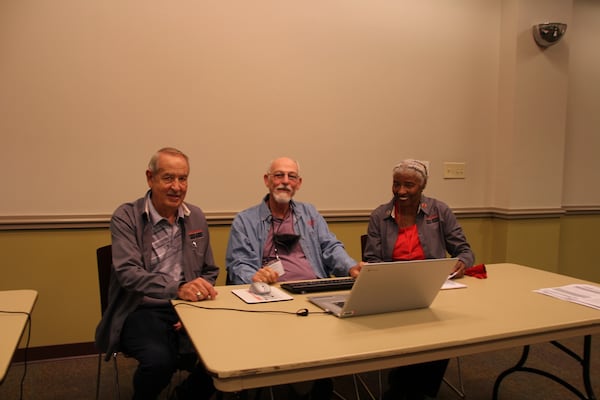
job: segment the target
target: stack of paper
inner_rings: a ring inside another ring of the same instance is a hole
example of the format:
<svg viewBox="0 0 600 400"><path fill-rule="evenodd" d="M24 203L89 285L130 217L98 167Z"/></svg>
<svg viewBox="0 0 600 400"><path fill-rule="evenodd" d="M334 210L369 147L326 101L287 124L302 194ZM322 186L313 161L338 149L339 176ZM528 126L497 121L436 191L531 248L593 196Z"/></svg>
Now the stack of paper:
<svg viewBox="0 0 600 400"><path fill-rule="evenodd" d="M539 293L560 299L576 303L597 309L600 309L600 287L587 284L572 284L559 287L538 289L533 291Z"/></svg>

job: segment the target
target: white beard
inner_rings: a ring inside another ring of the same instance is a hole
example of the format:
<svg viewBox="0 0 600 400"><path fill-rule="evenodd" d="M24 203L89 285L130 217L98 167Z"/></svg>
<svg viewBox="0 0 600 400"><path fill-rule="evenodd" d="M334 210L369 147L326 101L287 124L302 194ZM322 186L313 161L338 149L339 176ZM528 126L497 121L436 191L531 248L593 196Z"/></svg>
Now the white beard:
<svg viewBox="0 0 600 400"><path fill-rule="evenodd" d="M292 197L290 193L286 192L278 192L273 194L273 199L279 204L287 204L291 201Z"/></svg>

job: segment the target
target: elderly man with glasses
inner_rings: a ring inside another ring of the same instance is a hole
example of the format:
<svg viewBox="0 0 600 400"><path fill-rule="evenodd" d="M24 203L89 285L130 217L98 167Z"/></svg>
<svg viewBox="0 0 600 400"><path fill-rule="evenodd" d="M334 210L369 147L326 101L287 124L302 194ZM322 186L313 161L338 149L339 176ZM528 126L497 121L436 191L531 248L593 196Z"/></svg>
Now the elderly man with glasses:
<svg viewBox="0 0 600 400"><path fill-rule="evenodd" d="M239 213L234 219L230 234L226 257L226 261L229 281L235 284L258 282L274 283L280 281L302 280L338 276L357 276L361 265L348 255L343 245L329 229L326 222L313 205L292 200L302 184L298 162L285 156L273 160L263 178L269 192L260 203Z"/></svg>

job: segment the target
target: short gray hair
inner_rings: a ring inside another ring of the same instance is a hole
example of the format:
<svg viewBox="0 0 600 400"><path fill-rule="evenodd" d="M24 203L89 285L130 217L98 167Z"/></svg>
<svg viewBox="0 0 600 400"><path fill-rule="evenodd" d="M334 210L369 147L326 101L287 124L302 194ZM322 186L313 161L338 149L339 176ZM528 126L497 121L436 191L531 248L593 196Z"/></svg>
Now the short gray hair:
<svg viewBox="0 0 600 400"><path fill-rule="evenodd" d="M279 159L283 158L287 158L294 162L296 165L298 174L300 174L300 165L298 161L297 160L290 157L278 157L274 159L273 159L270 161L266 170L266 173L269 174L274 171L271 170L271 169L274 162Z"/></svg>
<svg viewBox="0 0 600 400"><path fill-rule="evenodd" d="M158 150L151 158L148 165L148 168L153 174L158 172L158 159L161 154L168 154L176 156L180 156L184 158L189 166L189 161L188 156L181 151L175 148L171 147L165 147Z"/></svg>

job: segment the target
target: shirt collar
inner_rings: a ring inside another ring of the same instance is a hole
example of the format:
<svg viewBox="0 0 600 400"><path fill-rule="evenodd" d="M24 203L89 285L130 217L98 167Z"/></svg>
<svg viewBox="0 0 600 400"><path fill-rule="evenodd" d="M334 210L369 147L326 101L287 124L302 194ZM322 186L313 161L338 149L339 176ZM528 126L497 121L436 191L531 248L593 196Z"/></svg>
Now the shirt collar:
<svg viewBox="0 0 600 400"><path fill-rule="evenodd" d="M151 191L148 191L145 197L144 211L149 218L152 224L155 225L162 220L167 218L162 217L157 211L154 206L151 200ZM178 211L177 220L180 220L187 216L191 215L191 211L184 202L179 206Z"/></svg>
<svg viewBox="0 0 600 400"><path fill-rule="evenodd" d="M267 194L263 199L263 201L260 207L259 212L261 220L267 221L271 222L272 215L268 205L268 201L270 194ZM293 199L291 199L290 202L290 206L293 211L295 208L295 203ZM294 213L293 212L294 216L296 215L295 211Z"/></svg>
<svg viewBox="0 0 600 400"><path fill-rule="evenodd" d="M429 214L428 206L427 203L427 199L424 197L422 197L418 208L417 213L418 214L422 212L427 215ZM388 212L389 216L395 220L397 216L396 213L395 203L395 199L393 199L391 203L390 208Z"/></svg>

